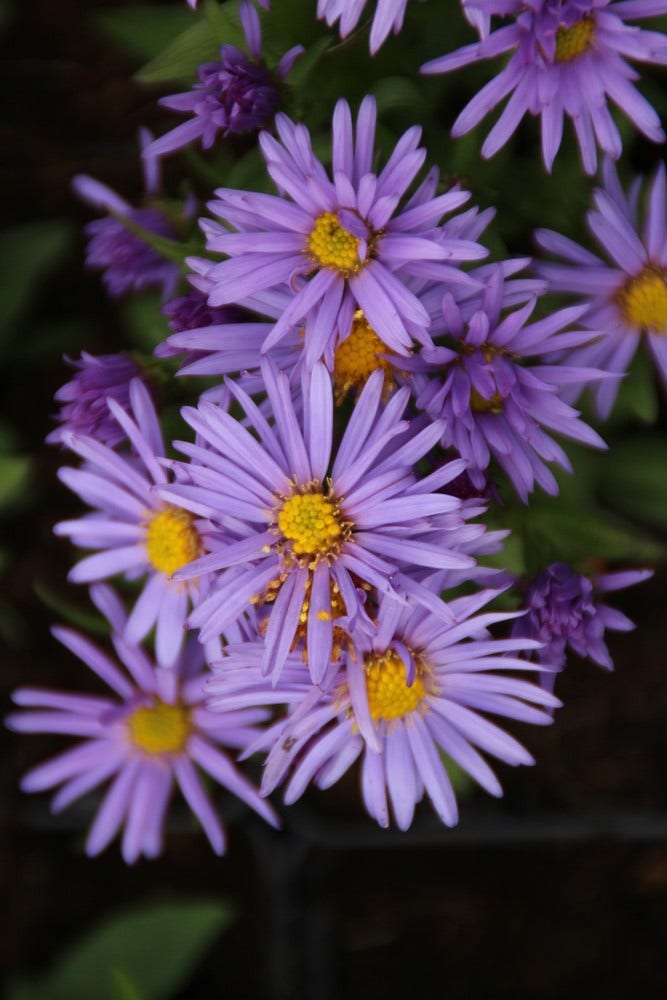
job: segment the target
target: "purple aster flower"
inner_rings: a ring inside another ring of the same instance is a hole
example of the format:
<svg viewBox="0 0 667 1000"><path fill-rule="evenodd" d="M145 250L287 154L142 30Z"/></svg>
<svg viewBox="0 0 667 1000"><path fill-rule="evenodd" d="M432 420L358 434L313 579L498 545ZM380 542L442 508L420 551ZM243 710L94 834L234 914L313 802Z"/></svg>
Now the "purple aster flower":
<svg viewBox="0 0 667 1000"><path fill-rule="evenodd" d="M289 805L300 797L312 780L319 788L330 788L361 755L361 789L366 810L383 827L389 826L389 803L397 825L404 830L410 826L416 805L426 792L442 822L452 827L458 820L457 802L441 754L445 753L492 795L501 796L502 788L480 750L510 765L533 764L533 758L514 738L485 717L485 713L541 725L552 722L551 710L560 703L537 685L504 673L541 667L517 656L538 645L526 638L493 639L487 628L515 617L511 614L491 611L476 613L498 592L489 590L450 602L454 620L449 622L409 603L402 606L385 598L381 601L374 635L355 634L354 656L350 654L326 691L309 686L303 666L299 685L299 664L291 660L275 693L293 707L286 721L281 719L261 735L248 750L269 749L261 790L266 795L289 775L284 798ZM258 693L258 653L245 655L242 647L232 647L231 661L214 665L215 676L210 684L211 708L235 695L245 704L238 690L239 664L246 661L249 702Z"/></svg>
<svg viewBox="0 0 667 1000"><path fill-rule="evenodd" d="M156 493L154 487L167 485L169 477L163 466L164 446L157 416L149 395L142 383L135 379L130 386L130 413L112 399L108 399L109 410L135 451L132 455L123 456L88 436L71 433L63 436L63 443L85 461L82 468L63 467L59 471L59 478L94 510L77 520L60 522L54 527L55 534L69 537L75 545L96 551L79 561L69 573L69 580L78 583L90 583L124 572L130 579L145 578L142 591L127 622L126 637L131 643L141 641L155 625L156 658L162 666L171 666L177 661L184 637L184 624L191 599L199 599L206 590L206 584L193 579L188 584L172 580L174 571L199 556L204 548L205 522L195 519L185 510L167 505Z"/></svg>
<svg viewBox="0 0 667 1000"><path fill-rule="evenodd" d="M474 565L473 558L455 552L442 541L447 532L431 523L431 518L460 510L461 502L438 490L463 469L463 462L452 462L417 481L411 467L434 446L442 432L442 424L428 425L415 434L401 416L409 398L408 388L400 389L382 409L383 373L375 372L361 393L337 450L333 446L333 397L331 379L320 363L302 383L303 415L298 417L291 399L288 378L266 362L262 371L275 424L273 429L243 389L229 382L229 391L244 410L259 440L226 412L208 403L181 411L207 447L174 442L192 460L179 471L192 481L161 489L163 499L209 519L226 533L214 552L175 572L175 580L214 574L218 584L189 617L188 623L201 629L200 638L205 642L221 633L252 604L271 607L266 634L264 668L276 678L305 620L309 668L315 684L321 681L331 657L335 617L345 616L352 621L363 612L363 587L373 586L393 595L396 582L419 599L433 601L432 593L400 572L403 567L467 568Z"/></svg>
<svg viewBox="0 0 667 1000"><path fill-rule="evenodd" d="M617 377L625 373L641 339L645 338L664 386L667 391L667 219L665 166L661 164L650 187L641 225L637 216L641 179L637 176L627 195L622 190L614 165L606 160L603 165L604 186L594 191L595 208L587 214L588 225L609 263L570 240L550 230L538 230L535 237L542 248L562 258L566 263L539 263L536 268L554 290L577 294L588 307L580 322L596 334L592 341L575 352L574 359L577 363L596 366ZM619 385L619 377L609 379L596 387L597 410L602 418L607 417L614 403Z"/></svg>
<svg viewBox="0 0 667 1000"><path fill-rule="evenodd" d="M288 306L292 297L287 289L278 289L254 298L248 305L271 319L261 320L252 316L247 310L234 307L213 308L207 305L205 294L197 290L191 295L200 296L201 308L194 308L189 316L184 308L178 311L179 322L186 319L191 322L192 326L183 326L158 347L155 352L162 358L186 353L184 363L178 374L205 376L234 375L242 373L240 381L250 396L264 391L261 373L262 347L276 320ZM279 369L289 374L291 383L295 385L303 357L303 336L294 330L271 353L272 360Z"/></svg>
<svg viewBox="0 0 667 1000"><path fill-rule="evenodd" d="M208 305L206 295L197 289L193 289L186 294L174 299L163 306L161 311L167 318L169 328L174 333L205 327L218 323L228 322L233 310L225 309L214 309Z"/></svg>
<svg viewBox="0 0 667 1000"><path fill-rule="evenodd" d="M582 307L566 308L526 326L537 299L502 317L503 279L500 267L488 282L479 306L467 322L450 292L443 297L441 325L434 332L446 336L451 346L423 347L419 360L423 371L435 377L423 384L416 401L419 408L444 421L442 445L455 448L468 463L467 471L474 485L481 488L485 483L484 471L493 455L505 471L524 502L536 483L549 493L556 494L559 486L545 463L553 461L568 471L572 469L565 453L548 432L552 432L595 447L605 448L604 442L559 395L560 387L575 382L581 385L604 375L592 369L564 365L524 364L519 362L585 343L592 337L589 331L567 331L567 327L582 314Z"/></svg>
<svg viewBox="0 0 667 1000"><path fill-rule="evenodd" d="M422 73L442 73L505 53L511 53L505 68L470 101L453 124L452 135L465 135L510 94L506 106L482 146L482 156L490 157L507 142L526 113L541 117L542 155L548 172L561 144L564 115L572 119L586 173L593 173L597 165L596 142L612 159L621 156L622 139L608 108L607 99L616 104L642 133L657 143L666 139L657 113L632 85L639 75L627 64L626 58L661 65L667 64L667 37L663 33L644 30L625 23L667 13L667 0L476 0L468 5L467 15L484 33L491 15L511 16L514 20L470 45L424 64Z"/></svg>
<svg viewBox="0 0 667 1000"><path fill-rule="evenodd" d="M124 612L114 592L102 585L91 589L94 602L112 621L114 645L124 671L101 649L69 628L54 628L54 636L110 687L112 696L21 688L12 697L22 710L9 716L6 724L16 732L53 733L81 738L77 744L25 774L21 788L28 793L58 788L51 807L57 813L90 791L110 782L88 833L85 852L92 857L105 849L122 828L122 856L129 865L142 856L153 858L161 853L165 818L175 784L202 826L216 854L225 853L225 832L199 772L231 792L273 825L278 825L274 811L220 748L243 749L256 735L256 726L268 716L263 709L226 710L221 706L213 713L205 707L205 684L209 671L204 672L201 645L189 642L170 671L155 666L140 647L124 639Z"/></svg>
<svg viewBox="0 0 667 1000"><path fill-rule="evenodd" d="M370 53L375 54L392 31L396 34L401 30L408 0L377 0L370 33ZM344 39L358 24L367 0L318 0L317 17L324 20L331 27L336 21L340 21L340 35Z"/></svg>
<svg viewBox="0 0 667 1000"><path fill-rule="evenodd" d="M649 570L617 572L590 578L576 572L564 563L553 563L537 576L527 589L526 600L527 614L516 621L513 627L513 635L534 638L544 645L532 655L551 672L542 673L541 682L548 690L553 691L556 673L564 669L568 649L583 658L588 658L605 669L613 670L613 663L604 639L605 630L626 631L633 629L634 625L625 615L600 601L600 595L640 583L653 575Z"/></svg>
<svg viewBox="0 0 667 1000"><path fill-rule="evenodd" d="M125 219L156 235L174 240L176 236L172 223L162 211L154 206L134 208L109 187L87 175L77 175L72 182L73 189L79 198L91 207L110 213L105 217L91 222L84 228L89 240L86 253L86 264L90 269L102 271L102 280L110 296L118 298L130 293L137 293L153 287L161 287L164 299L173 295L180 277L179 265L164 258L123 223ZM143 157L147 196L153 196L158 192L159 180L156 162L153 157ZM151 137L147 130L141 130L140 137L141 146L145 149Z"/></svg>
<svg viewBox="0 0 667 1000"><path fill-rule="evenodd" d="M287 285L296 293L263 346L267 352L296 327L305 326L306 363L309 367L329 350L336 335L347 337L358 309L391 350L406 356L414 340L428 341L429 316L404 279L426 266L431 279L470 282L456 264L484 256L487 252L477 243L448 236L439 222L443 214L459 207L470 195L455 188L444 194L424 200L424 184L399 212L398 205L424 162L425 151L418 147L421 129L410 128L399 141L384 169L377 175L372 171L376 110L374 98L364 98L357 119L355 140L349 106L343 99L337 103L333 118L333 182L313 152L307 129L279 113L275 124L283 146L265 131L259 140L271 177L288 198L220 188L209 207L237 231L203 220L209 250L232 258L212 266L206 261L207 278L214 286L208 301L212 306L239 303L264 290Z"/></svg>
<svg viewBox="0 0 667 1000"><path fill-rule="evenodd" d="M65 357L65 361L76 370L76 374L56 392L54 399L62 405L57 418L61 425L50 433L46 439L48 443L62 443L64 436L70 433L85 434L112 448L125 438L124 432L109 411L106 400L109 395L124 408L129 407L129 391L131 379L142 376L138 366L131 358L123 354L94 356L82 351L80 360L73 360Z"/></svg>
<svg viewBox="0 0 667 1000"><path fill-rule="evenodd" d="M208 306L207 297L201 290L194 288L185 295L173 299L164 306L161 311L167 318L168 325L174 334L237 322L242 320L245 315L243 311L232 307L227 307L216 309ZM154 349L154 356L162 358L168 358L176 356L188 350L188 361L194 360L201 352L175 346L168 337Z"/></svg>
<svg viewBox="0 0 667 1000"><path fill-rule="evenodd" d="M149 156L161 156L177 151L195 140L200 140L204 150L211 149L220 134L225 137L257 130L269 124L280 103L279 85L289 72L298 56L304 51L303 46L295 46L282 57L274 75L262 60L262 45L260 21L256 10L249 0L242 0L239 13L250 57L233 45L225 44L220 49L220 61L205 63L198 68L199 81L192 90L163 98L158 102L164 107L191 115L190 119L151 143L143 154Z"/></svg>

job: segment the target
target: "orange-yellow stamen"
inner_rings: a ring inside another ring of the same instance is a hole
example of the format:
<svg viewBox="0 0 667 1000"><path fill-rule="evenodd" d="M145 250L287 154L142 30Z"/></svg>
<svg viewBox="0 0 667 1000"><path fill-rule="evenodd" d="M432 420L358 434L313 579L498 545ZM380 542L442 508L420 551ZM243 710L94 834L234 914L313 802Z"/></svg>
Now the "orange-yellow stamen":
<svg viewBox="0 0 667 1000"><path fill-rule="evenodd" d="M555 62L570 62L592 47L595 24L592 16L586 16L582 19L569 27L561 27L556 31Z"/></svg>
<svg viewBox="0 0 667 1000"><path fill-rule="evenodd" d="M490 412L495 413L501 413L503 409L504 399L498 391L495 391L490 399L486 399L473 387L471 387L470 396L470 407L473 412L482 413Z"/></svg>
<svg viewBox="0 0 667 1000"><path fill-rule="evenodd" d="M178 704L168 704L157 700L153 705L137 709L128 716L126 722L131 740L136 747L148 754L155 756L182 752L192 728L188 708Z"/></svg>
<svg viewBox="0 0 667 1000"><path fill-rule="evenodd" d="M342 226L335 212L324 212L318 216L306 244L306 251L317 265L339 271L345 277L350 277L362 269L363 263L358 252L360 240Z"/></svg>
<svg viewBox="0 0 667 1000"><path fill-rule="evenodd" d="M344 533L337 505L334 500L320 492L294 494L285 500L278 514L278 528L286 540L290 543L293 553L298 556L310 556L314 557L330 555L342 540Z"/></svg>
<svg viewBox="0 0 667 1000"><path fill-rule="evenodd" d="M147 526L146 535L146 547L149 560L155 569L169 575L195 559L201 554L201 544L199 535L193 524L192 515L187 511L174 507L168 507L152 517Z"/></svg>
<svg viewBox="0 0 667 1000"><path fill-rule="evenodd" d="M380 355L394 355L369 324L361 310L356 310L350 334L336 349L334 357L334 391L338 405L350 390L361 391L373 372L379 368L384 372L384 393L386 397L393 388L395 369L387 358Z"/></svg>
<svg viewBox="0 0 667 1000"><path fill-rule="evenodd" d="M403 717L415 711L421 704L427 693L421 671L418 668L412 685L407 685L407 672L404 662L394 650L390 649L381 654L375 653L365 657L364 666L366 677L366 685L371 716L375 723L383 719L389 721Z"/></svg>
<svg viewBox="0 0 667 1000"><path fill-rule="evenodd" d="M657 267L650 266L638 277L628 280L618 295L619 305L627 321L634 325L661 333L667 333L667 284L665 271Z"/></svg>

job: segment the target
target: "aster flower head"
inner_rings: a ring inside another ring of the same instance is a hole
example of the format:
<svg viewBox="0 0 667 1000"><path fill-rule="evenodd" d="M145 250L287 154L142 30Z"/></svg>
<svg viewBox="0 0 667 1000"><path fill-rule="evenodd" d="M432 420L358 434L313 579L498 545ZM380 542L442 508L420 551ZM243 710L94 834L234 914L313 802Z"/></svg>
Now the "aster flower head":
<svg viewBox="0 0 667 1000"><path fill-rule="evenodd" d="M666 0L489 0L476 0L467 4L466 13L482 33L482 40L424 64L422 72L432 74L442 73L506 53L511 53L504 69L473 98L454 122L453 136L465 135L509 95L509 100L482 147L482 155L489 158L507 142L526 113L541 117L542 156L548 172L560 147L565 116L571 118L579 145L584 168L590 175L596 170L596 143L608 155L616 160L622 152L621 136L606 103L611 100L643 134L656 143L666 139L658 115L632 84L639 77L625 59L661 65L667 64L667 36L626 23L667 13ZM492 15L510 16L513 20L494 31L487 31Z"/></svg>
<svg viewBox="0 0 667 1000"><path fill-rule="evenodd" d="M334 449L332 384L329 375L320 363L302 381L302 414L298 416L290 395L288 378L266 362L263 371L274 427L241 388L229 382L230 393L245 411L250 430L211 403L183 409L183 417L207 447L177 441L174 445L192 459L179 467L182 476L191 480L161 489L163 498L209 520L226 534L210 555L201 557L173 574L177 580L206 575L217 581L210 594L190 615L188 624L198 627L204 643L222 632L253 604L269 611L263 667L277 679L290 649L303 633L312 679L319 684L330 662L336 619L343 617L352 622L363 615L365 589L372 587L393 595L396 582L420 599L433 601L432 593L400 572L405 567L464 568L474 566L474 559L446 547L445 532L430 519L460 510L461 502L439 490L462 470L463 462L451 462L418 481L412 466L433 447L443 430L438 422L414 434L402 416L408 400L408 389L401 389L382 407L382 372L375 372L360 395L338 447Z"/></svg>
<svg viewBox="0 0 667 1000"><path fill-rule="evenodd" d="M640 583L652 575L651 571L643 570L611 573L589 578L575 571L565 563L553 563L534 579L527 589L525 601L528 614L516 621L513 627L513 635L537 639L543 645L532 654L549 671L542 674L541 681L549 690L553 690L556 673L564 670L568 650L608 670L613 670L613 663L604 639L605 630L626 631L634 629L634 624L621 612L603 603L601 595Z"/></svg>
<svg viewBox="0 0 667 1000"><path fill-rule="evenodd" d="M202 826L216 854L225 853L225 831L202 780L201 772L242 800L272 825L278 825L274 811L220 748L243 749L256 735L256 727L268 714L259 708L210 712L205 705L205 673L201 646L191 639L170 671L155 665L140 647L124 638L124 611L114 592L100 584L90 590L94 601L111 621L115 649L122 667L101 649L70 628L54 628L54 636L112 690L105 696L26 688L17 689L12 698L20 709L5 721L12 730L28 733L53 733L80 738L74 746L28 772L22 782L23 791L34 792L57 789L51 808L57 813L96 788L109 783L90 828L85 849L90 857L102 852L122 829L122 856L129 865L142 856L152 859L161 853L166 812L175 785Z"/></svg>
<svg viewBox="0 0 667 1000"><path fill-rule="evenodd" d="M286 196L282 197L219 188L209 208L237 230L231 233L221 225L202 220L209 251L226 254L230 259L218 264L191 262L204 270L212 289L208 302L214 306L239 303L260 292L286 285L294 290L293 299L265 341L263 351L269 351L295 328L304 327L306 360L309 367L349 333L358 310L390 350L407 356L414 340L428 340L429 315L405 281L412 274L462 283L472 281L458 267L459 262L485 256L486 251L474 241L450 237L439 223L443 215L462 205L470 196L457 188L433 198L431 179L427 179L402 209L398 207L425 160L425 151L418 146L421 130L413 126L401 138L380 174L372 172L376 115L375 99L367 97L362 100L354 131L350 109L344 99L337 103L333 117L333 181L313 152L308 129L280 114L275 117L280 143L265 131L259 139L270 176Z"/></svg>
<svg viewBox="0 0 667 1000"><path fill-rule="evenodd" d="M624 374L642 338L653 358L663 385L667 391L667 228L666 173L664 164L660 164L648 189L643 217L639 218L639 200L641 177L636 177L627 193L622 190L614 164L606 160L603 165L603 186L594 191L594 207L587 215L588 226L606 260L551 230L537 230L536 238L540 247L562 259L562 263L538 262L535 268L553 290L577 295L587 307L580 323L596 333L590 344L578 348L570 358L578 363L598 367L616 376ZM601 383L595 390L598 413L605 418L612 409L620 383L617 377Z"/></svg>
<svg viewBox="0 0 667 1000"><path fill-rule="evenodd" d="M126 638L132 642L142 641L155 625L156 658L162 666L172 666L177 660L184 636L184 625L190 602L207 589L205 584L193 579L188 584L172 581L172 575L176 569L200 555L204 548L205 523L194 518L183 509L172 507L162 501L154 488L168 484L169 476L164 467L164 446L157 416L148 392L136 378L130 385L128 411L112 399L108 399L109 412L131 444L132 454L119 454L89 436L70 433L63 437L63 444L85 462L82 468L63 467L59 471L59 478L93 510L80 518L59 523L54 527L55 534L69 537L76 546L95 551L81 559L68 574L73 583L91 583L123 572L130 579L144 579L143 587L126 625Z"/></svg>
<svg viewBox="0 0 667 1000"><path fill-rule="evenodd" d="M77 196L94 209L108 212L106 216L87 224L84 230L89 239L86 254L86 264L92 270L101 271L103 284L111 298L118 298L154 287L161 288L165 300L173 294L180 278L180 270L177 264L163 257L123 223L124 218L147 231L168 239L174 239L176 235L173 225L161 209L149 203L145 207L135 208L106 185L87 175L78 175L73 178L72 187ZM143 157L147 197L157 194L159 183L157 166L153 157ZM151 137L147 130L141 130L140 143L143 149L149 144Z"/></svg>
<svg viewBox="0 0 667 1000"><path fill-rule="evenodd" d="M162 98L159 103L166 108L190 115L189 119L149 145L144 154L151 156L162 156L176 151L198 139L205 150L210 149L220 136L226 137L258 130L269 125L280 103L279 85L289 72L298 56L304 51L302 46L295 46L282 57L274 73L269 70L262 59L261 27L257 11L249 0L243 0L238 10L248 48L249 56L233 45L226 44L220 47L220 61L202 64L198 70L199 81L190 91Z"/></svg>
<svg viewBox="0 0 667 1000"><path fill-rule="evenodd" d="M484 591L474 596L452 600L453 621L445 622L425 609L381 599L375 634L355 636L355 648L326 691L304 689L299 700L297 666L290 664L286 677L285 698L293 707L286 721L279 721L258 738L252 749L270 749L261 786L265 795L287 778L285 801L291 805L311 783L328 789L361 756L361 789L366 810L383 828L390 824L390 806L398 826L405 831L412 823L415 807L426 793L442 822L452 827L459 819L455 795L442 756L443 751L488 792L499 797L503 790L480 750L510 765L531 764L534 758L510 735L485 717L485 713L542 725L552 722L550 711L560 703L537 685L504 673L541 667L518 657L538 644L523 638L493 639L487 629L515 616L492 611L477 613L497 592ZM228 683L224 661L211 684L211 696L224 696Z"/></svg>
<svg viewBox="0 0 667 1000"><path fill-rule="evenodd" d="M94 356L83 351L79 360L64 359L76 371L75 375L56 392L54 399L62 405L57 418L60 425L47 436L47 443L61 443L68 433L84 434L112 448L124 439L124 431L110 413L106 401L108 396L113 397L124 408L128 408L130 382L141 375L138 365L125 354L114 354Z"/></svg>
<svg viewBox="0 0 667 1000"><path fill-rule="evenodd" d="M186 354L178 375L216 376L225 375L235 376L250 394L263 393L263 382L261 373L262 347L275 321L289 305L292 293L283 288L255 297L247 302L248 309L229 306L215 308L208 305L206 293L197 289L182 300L175 300L170 326L180 325L180 329L168 337L155 351L158 356L165 357ZM271 353L272 360L280 370L289 373L292 385L298 385L298 375L303 359L303 335L294 330ZM260 313L265 319L259 319L254 313Z"/></svg>
<svg viewBox="0 0 667 1000"><path fill-rule="evenodd" d="M395 35L401 30L407 5L407 0L377 0L371 28L369 44L370 52L374 55L382 45L392 30ZM366 5L366 0L318 0L317 17L325 20L330 27L339 20L341 37L345 39L357 25Z"/></svg>
<svg viewBox="0 0 667 1000"><path fill-rule="evenodd" d="M563 448L551 437L551 431L594 447L605 447L604 442L559 395L562 385L583 384L604 376L593 369L539 363L543 355L586 343L591 337L590 332L566 330L581 315L582 307L564 308L541 320L526 324L537 303L533 296L527 304L503 316L503 273L499 267L488 282L478 308L466 319L450 292L443 296L441 324L433 330L446 337L450 345L422 349L419 360L423 372L431 376L421 387L416 405L444 423L442 446L455 448L468 463L468 471L474 485L481 488L486 481L483 474L493 456L503 468L524 502L536 483L551 495L558 492L557 482L545 463L554 462L569 471L571 467ZM524 364L534 358L538 363Z"/></svg>

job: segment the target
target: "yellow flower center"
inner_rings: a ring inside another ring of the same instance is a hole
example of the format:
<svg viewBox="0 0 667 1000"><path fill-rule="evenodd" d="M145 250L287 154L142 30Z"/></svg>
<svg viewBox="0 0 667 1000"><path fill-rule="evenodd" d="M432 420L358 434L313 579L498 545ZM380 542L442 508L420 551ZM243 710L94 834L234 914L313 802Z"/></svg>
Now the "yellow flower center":
<svg viewBox="0 0 667 1000"><path fill-rule="evenodd" d="M192 515L187 511L173 507L169 507L154 516L147 525L146 544L149 560L155 569L169 575L201 555L201 544L198 532L193 525Z"/></svg>
<svg viewBox="0 0 667 1000"><path fill-rule="evenodd" d="M639 327L648 328L661 333L667 333L667 285L665 272L659 268L650 266L639 277L628 280L618 295L618 301L622 312L628 322Z"/></svg>
<svg viewBox="0 0 667 1000"><path fill-rule="evenodd" d="M394 384L394 368L389 360L378 355L393 354L369 324L361 310L356 310L350 334L336 349L334 357L334 391L337 405L341 403L350 389L359 393L376 369L382 369L384 373L384 395L388 396Z"/></svg>
<svg viewBox="0 0 667 1000"><path fill-rule="evenodd" d="M315 224L307 240L306 249L316 264L339 271L345 277L349 277L361 270L363 263L360 259L358 253L359 239L343 227L340 223L337 215L332 212L324 212L317 217Z"/></svg>
<svg viewBox="0 0 667 1000"><path fill-rule="evenodd" d="M135 746L150 755L158 755L182 752L191 731L190 712L184 706L157 701L153 705L137 709L128 716L127 723L130 737Z"/></svg>
<svg viewBox="0 0 667 1000"><path fill-rule="evenodd" d="M569 27L560 27L556 33L556 39L555 58L556 62L569 62L576 58L591 47L593 39L595 23L592 16L587 16Z"/></svg>
<svg viewBox="0 0 667 1000"><path fill-rule="evenodd" d="M364 665L366 676L366 685L371 716L375 723L383 719L388 721L406 716L416 710L427 694L426 688L419 669L412 684L408 687L406 666L394 650L390 649L381 654L371 654L365 658Z"/></svg>
<svg viewBox="0 0 667 1000"><path fill-rule="evenodd" d="M473 387L471 387L470 398L470 407L473 412L482 413L488 412L497 413L501 413L503 410L504 399L497 390L489 400L485 398Z"/></svg>
<svg viewBox="0 0 667 1000"><path fill-rule="evenodd" d="M333 499L324 495L320 492L294 494L285 500L278 514L278 528L286 540L291 543L291 549L295 555L315 557L330 555L337 547L337 543L343 540L344 531L337 505Z"/></svg>

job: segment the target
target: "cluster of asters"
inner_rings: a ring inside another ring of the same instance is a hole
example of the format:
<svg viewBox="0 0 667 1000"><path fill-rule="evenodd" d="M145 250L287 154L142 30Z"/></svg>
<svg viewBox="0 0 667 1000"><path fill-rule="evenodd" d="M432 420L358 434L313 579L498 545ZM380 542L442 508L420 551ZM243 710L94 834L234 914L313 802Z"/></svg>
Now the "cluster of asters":
<svg viewBox="0 0 667 1000"><path fill-rule="evenodd" d="M207 786L214 780L273 824L279 820L267 797L281 784L289 805L311 784L326 790L358 763L363 806L380 825L408 828L424 795L447 826L458 821L450 770L454 763L493 796L502 790L487 757L507 765L532 764L532 756L509 731L514 721L548 725L558 704L552 685L569 649L611 668L603 632L632 626L600 596L646 578L643 570L589 578L558 562L514 590L514 612L497 599L518 581L484 565L484 557L501 551L505 532L487 530L482 520L501 483L526 503L535 488L558 494L553 468L571 468L559 437L601 449L605 443L572 406L583 389L595 391L602 412L608 412L631 353L644 334L664 376L667 308L664 170L654 180L640 232L636 196L626 197L609 162L589 222L612 264L554 233L541 232L540 244L568 262L539 265L537 277L526 277L527 258L488 263L481 238L494 213L467 206L470 195L457 184L443 191L436 167L426 171L419 127L409 128L378 170L375 152L376 104L366 96L355 115L342 99L333 112L330 171L315 154L307 128L280 113L258 142L277 195L219 188L204 219L205 255L188 259L190 291L173 299L178 272L122 223L135 211L90 177L76 181L84 197L112 213L90 229L89 265L102 270L112 296L153 284L163 289L171 334L155 354L180 364L178 377L207 375L209 387L182 414L182 437L166 450L154 393L142 366L122 356L81 357L74 378L61 391L60 427L50 436L69 456L59 475L87 509L54 529L87 553L71 568L70 581L90 586L91 599L108 621L117 660L68 627L53 634L110 688L105 697L20 688L9 724L17 730L76 736L79 742L25 776L26 791L56 789L55 810L106 784L87 840L89 854L100 852L120 831L126 861L159 854L171 791L177 786L218 854L224 850L224 830ZM168 105L195 112L197 127L144 145L150 187L157 184L154 158L197 136L206 144L252 106L272 115L270 100L243 103L236 92L223 117L212 116L210 95ZM545 314L541 301L548 285L581 294L579 302ZM491 38L487 15L515 7L479 1L466 10L485 38ZM259 55L257 12L247 3L241 10L251 53ZM405 5L378 2L383 33L401 22ZM264 768L257 789L238 761L259 756ZM320 14L350 27L344 4L321 4ZM547 17L549 2L521 4L521 16ZM650 3L612 4L649 13ZM195 93L214 85L208 69ZM119 577L124 599L104 581ZM267 81L245 74L251 90Z"/></svg>

